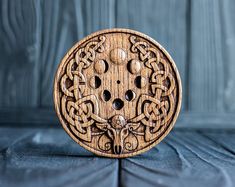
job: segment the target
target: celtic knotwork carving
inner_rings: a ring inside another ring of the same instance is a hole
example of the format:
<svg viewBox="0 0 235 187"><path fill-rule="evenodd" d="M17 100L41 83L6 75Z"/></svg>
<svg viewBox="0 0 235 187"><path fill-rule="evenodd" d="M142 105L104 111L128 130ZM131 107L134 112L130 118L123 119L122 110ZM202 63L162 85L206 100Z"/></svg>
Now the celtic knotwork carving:
<svg viewBox="0 0 235 187"><path fill-rule="evenodd" d="M179 75L173 61L164 49L157 43L141 33L124 29L114 29L96 33L88 37L75 45L63 59L56 73L54 88L54 96L56 112L64 128L75 141L87 149L99 155L115 157L122 157L133 156L151 148L162 140L168 133L171 129L176 119L179 112L181 99L181 87Z"/></svg>
<svg viewBox="0 0 235 187"><path fill-rule="evenodd" d="M137 116L131 121L136 122L141 121L142 124L146 126L145 131L145 141L151 141L155 139L160 135L157 132L162 126L164 129L169 120L172 116L174 111L174 98L172 93L175 88L175 83L174 78L170 72L170 68L165 59L160 57L160 54L158 50L152 47L145 42L141 41L136 41L136 36L131 36L130 40L132 44L131 51L135 53L139 53L139 57L143 63L144 62L145 66L152 70L150 78L150 84L151 92L152 96L144 94L140 95L139 101L137 105ZM170 85L167 86L165 82Z"/></svg>
<svg viewBox="0 0 235 187"><path fill-rule="evenodd" d="M98 116L98 111L99 109L96 96L92 95L83 96L84 88L85 90L86 79L83 73L83 69L88 68L95 58L96 52L100 53L104 51L103 43L105 42L105 37L101 36L98 41L94 41L90 42L84 47L79 49L75 54L75 58L70 59L66 67L66 73L61 77L60 87L63 93L63 95L61 99L61 103L62 113L64 117L68 122L73 133L81 139L90 142L91 140L91 126L95 121L103 123L107 121ZM71 83L66 85L66 81Z"/></svg>

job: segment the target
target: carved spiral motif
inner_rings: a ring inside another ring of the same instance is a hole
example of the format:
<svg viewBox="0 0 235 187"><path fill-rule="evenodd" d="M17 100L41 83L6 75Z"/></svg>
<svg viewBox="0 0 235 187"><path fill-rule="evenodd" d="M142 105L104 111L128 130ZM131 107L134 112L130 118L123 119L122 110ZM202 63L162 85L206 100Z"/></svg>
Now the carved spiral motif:
<svg viewBox="0 0 235 187"><path fill-rule="evenodd" d="M63 59L56 73L54 88L54 93L55 109L62 124L67 133L78 143L87 149L99 155L113 157L122 157L133 156L149 149L161 141L169 132L173 126L179 113L181 102L181 84L179 75L176 67L173 61L169 55L160 45L150 38L138 32L125 29L114 29L97 32L91 35L81 41L73 47Z"/></svg>

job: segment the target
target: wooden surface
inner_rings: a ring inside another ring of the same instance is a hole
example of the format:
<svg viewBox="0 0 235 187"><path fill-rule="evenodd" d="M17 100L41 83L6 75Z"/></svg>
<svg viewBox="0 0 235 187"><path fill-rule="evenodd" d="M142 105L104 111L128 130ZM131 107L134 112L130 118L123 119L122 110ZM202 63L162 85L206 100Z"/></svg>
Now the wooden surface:
<svg viewBox="0 0 235 187"><path fill-rule="evenodd" d="M93 0L73 0L68 4L66 0L52 1L39 1L25 0L25 2L1 0L0 5L0 52L0 108L3 110L11 108L15 110L25 108L44 109L44 108L53 110L52 87L55 70L59 62L66 52L76 41L93 32L104 28L121 27L138 30L150 36L158 41L169 51L176 63L181 75L183 87L183 95L182 110L192 115L196 113L214 113L222 119L227 114L229 115L235 111L235 97L233 93L235 89L234 64L234 50L235 27L233 22L234 18L234 1L230 0L221 1L217 0L194 1L176 0L148 0L144 2L140 0L121 1L111 0L91 1ZM24 116L28 116L25 111Z"/></svg>
<svg viewBox="0 0 235 187"><path fill-rule="evenodd" d="M234 140L235 114L235 76L234 72L235 46L235 0L229 0L145 0L69 0L42 0L38 1L28 0L0 0L0 143L0 186L21 186L25 187L34 186L65 186L120 186L184 186L229 187L234 186L234 148ZM127 159L109 159L99 158L81 148L67 136L62 129L53 129L52 126L61 128L53 108L52 90L53 86L53 79L57 65L68 49L83 37L97 30L114 27L121 27L128 28L143 32L158 41L169 51L176 63L182 78L183 90L182 112L176 124L177 130L172 132L157 147L142 155ZM27 126L32 128L23 128Z"/></svg>
<svg viewBox="0 0 235 187"><path fill-rule="evenodd" d="M110 29L97 32L84 38L71 48L60 63L55 76L54 91L54 101L56 111L62 125L68 134L79 144L89 150L99 155L119 158L132 156L142 153L158 144L171 130L178 116L181 107L182 91L180 76L173 60L164 48L158 43L146 35L133 30L125 29Z"/></svg>
<svg viewBox="0 0 235 187"><path fill-rule="evenodd" d="M221 130L215 131L174 130L156 147L141 155L125 159L117 159L101 158L87 151L78 145L61 129L21 128L6 128L0 127L0 185L11 187L29 187L33 186L40 187L64 186L103 187L133 187L131 186L142 187L164 186L175 187L190 186L195 187L199 186L204 187L229 187L234 186L235 180L234 176L235 168L235 132L230 130L226 131Z"/></svg>

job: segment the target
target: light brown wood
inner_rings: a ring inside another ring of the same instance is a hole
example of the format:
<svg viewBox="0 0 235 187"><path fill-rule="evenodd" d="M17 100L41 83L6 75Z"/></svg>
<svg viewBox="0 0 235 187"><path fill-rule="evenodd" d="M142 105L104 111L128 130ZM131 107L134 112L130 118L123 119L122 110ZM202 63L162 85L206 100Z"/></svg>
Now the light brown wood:
<svg viewBox="0 0 235 187"><path fill-rule="evenodd" d="M178 116L181 106L182 92L180 76L173 60L163 47L151 38L141 33L126 29L111 29L97 32L88 36L76 44L65 56L62 60L59 66L55 77L54 88L54 100L56 112L66 132L78 143L82 146L98 155L118 158L127 157L139 154L150 149L162 140L171 130Z"/></svg>

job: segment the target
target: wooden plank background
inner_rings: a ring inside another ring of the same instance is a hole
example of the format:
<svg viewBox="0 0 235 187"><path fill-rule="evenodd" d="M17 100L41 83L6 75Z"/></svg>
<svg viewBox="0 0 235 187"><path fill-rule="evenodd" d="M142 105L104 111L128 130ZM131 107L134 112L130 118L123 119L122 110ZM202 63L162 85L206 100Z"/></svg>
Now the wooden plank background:
<svg viewBox="0 0 235 187"><path fill-rule="evenodd" d="M0 105L0 125L23 125L58 124L54 111L52 93L53 79L56 67L68 49L84 36L101 29L117 27L128 28L144 32L162 44L170 52L178 67L181 75L183 86L183 101L182 112L176 126L180 127L219 128L226 127L231 128L235 127L235 77L235 23L235 0L199 0L195 1L189 0L145 0L73 0L69 1L63 0L54 1L42 0L38 1L28 0L15 1L11 0L1 0L0 5Z"/></svg>

